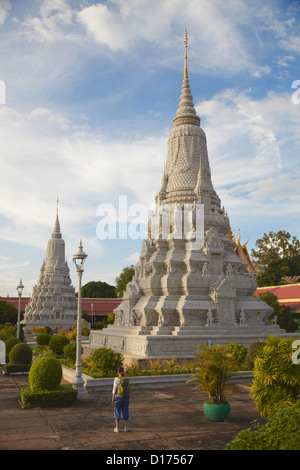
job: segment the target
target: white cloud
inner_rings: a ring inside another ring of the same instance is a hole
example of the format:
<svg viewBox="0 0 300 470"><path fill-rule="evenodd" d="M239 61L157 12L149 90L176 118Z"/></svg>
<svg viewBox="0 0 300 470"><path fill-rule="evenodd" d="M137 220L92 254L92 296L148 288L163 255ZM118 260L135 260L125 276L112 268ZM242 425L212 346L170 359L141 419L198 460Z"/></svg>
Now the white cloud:
<svg viewBox="0 0 300 470"><path fill-rule="evenodd" d="M8 0L2 0L0 6L0 26L4 23L8 15L9 11L11 8L11 2Z"/></svg>
<svg viewBox="0 0 300 470"><path fill-rule="evenodd" d="M188 34L193 44L198 44L198 50L194 49L189 52L193 58L193 63L198 64L202 72L221 70L231 73L238 71L251 69L260 75L270 73L267 66L258 67L250 53L248 42L245 40L243 28L253 28L251 13L257 14L260 10L260 2L256 5L256 9L244 2L234 2L234 8L229 9L226 3L218 0L190 0L186 2L179 0L167 0L156 2L149 0L129 0L125 2L121 0L111 0L104 4L100 3L84 8L77 13L78 20L97 43L102 45L114 52L119 50L134 53L145 41L156 46L156 58L159 54L159 49L168 51L168 55L164 57L165 64L178 63L180 46L182 51L182 39L184 27L188 25Z"/></svg>
<svg viewBox="0 0 300 470"><path fill-rule="evenodd" d="M3 239L43 248L53 228L55 213L56 196L60 197L59 212L64 221L63 232L75 244L79 235L74 236L81 224L93 227L96 236L96 210L99 204L106 202L117 204L119 195L128 195L130 204L136 202L147 205L152 203L160 182L166 148L167 136L149 137L135 141L123 139L109 141L96 132L77 132L70 128L68 120L61 115L46 108L37 108L25 114L7 107L0 107L0 136L2 144L1 172L6 176L2 181L1 188L6 197L0 200L0 210L2 221L0 225L0 235ZM100 257L101 249L98 239L90 249L96 250L95 243Z"/></svg>
<svg viewBox="0 0 300 470"><path fill-rule="evenodd" d="M300 142L300 121L299 106L293 105L289 93L270 93L265 97L259 100L254 100L248 92L241 93L234 89L228 89L216 95L210 100L197 104L197 110L202 119L202 126L207 136L209 156L212 172L212 180L215 188L229 214L231 220L237 221L238 228L246 225L255 227L268 218L272 228L278 224L282 229L286 220L298 220L299 216L300 176L299 154Z"/></svg>
<svg viewBox="0 0 300 470"><path fill-rule="evenodd" d="M124 261L128 261L132 264L135 265L138 261L140 256L140 252L134 252L136 253L132 253L129 257L124 258Z"/></svg>
<svg viewBox="0 0 300 470"><path fill-rule="evenodd" d="M74 13L72 9L65 0L43 0L39 9L39 17L27 17L22 23L21 28L23 32L28 38L30 40L35 40L41 42L53 42L61 39L65 39L68 37L62 26L71 25L72 23Z"/></svg>
<svg viewBox="0 0 300 470"><path fill-rule="evenodd" d="M266 66L262 66L258 68L251 73L251 76L255 78L260 78L265 75L270 74L271 70L269 66L267 64Z"/></svg>

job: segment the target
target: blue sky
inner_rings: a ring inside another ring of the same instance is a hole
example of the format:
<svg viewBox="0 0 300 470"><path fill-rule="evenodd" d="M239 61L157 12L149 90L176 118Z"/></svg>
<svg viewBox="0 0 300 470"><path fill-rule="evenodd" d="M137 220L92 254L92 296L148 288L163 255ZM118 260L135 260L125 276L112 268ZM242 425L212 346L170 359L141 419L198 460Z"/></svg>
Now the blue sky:
<svg viewBox="0 0 300 470"><path fill-rule="evenodd" d="M241 231L242 241L249 239L249 251L264 233L284 229L299 238L300 152L300 95L294 82L300 79L300 1L232 0L104 0L100 2L52 0L0 0L0 159L1 179L0 218L0 296L15 295L20 277L25 285L24 295L30 296L42 263L55 221L57 196L59 200L59 216L73 285L78 286L72 258L81 237L88 256L83 281L102 280L112 284L124 266L136 262L143 239L99 240L96 230L100 219L96 209L104 203L118 207L119 196L127 196L129 206L136 204L150 206L159 187L167 152L167 139L178 105L183 75L184 49L184 28L188 30L188 65L190 85L197 111L207 138L213 185L229 215L233 231Z"/></svg>

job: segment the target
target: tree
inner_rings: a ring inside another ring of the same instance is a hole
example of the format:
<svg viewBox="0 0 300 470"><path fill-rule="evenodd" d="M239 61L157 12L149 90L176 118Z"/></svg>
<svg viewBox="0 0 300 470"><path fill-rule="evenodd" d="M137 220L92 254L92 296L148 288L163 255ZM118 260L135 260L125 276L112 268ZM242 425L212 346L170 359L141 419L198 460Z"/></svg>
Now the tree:
<svg viewBox="0 0 300 470"><path fill-rule="evenodd" d="M105 282L99 281L90 281L82 287L82 298L116 298L115 287L110 285Z"/></svg>
<svg viewBox="0 0 300 470"><path fill-rule="evenodd" d="M6 302L7 301L0 300L0 324L10 323L14 326L17 322L18 312L16 308L12 305Z"/></svg>
<svg viewBox="0 0 300 470"><path fill-rule="evenodd" d="M117 295L117 297L122 298L124 293L126 289L127 284L131 281L135 273L133 265L129 266L124 267L121 273L117 278L116 276L116 284L115 291Z"/></svg>
<svg viewBox="0 0 300 470"><path fill-rule="evenodd" d="M284 329L288 332L293 332L297 331L298 327L297 322L293 318L291 310L289 306L281 305L279 304L277 296L273 293L268 291L267 292L259 294L259 298L260 298L269 305L273 308L273 312L269 319L273 319L275 314L277 317L277 322L280 327Z"/></svg>
<svg viewBox="0 0 300 470"><path fill-rule="evenodd" d="M251 253L254 264L258 265L259 271L257 279L257 283L259 287L284 284L284 278L287 276L300 276L300 241L294 236L284 230L281 230L276 233L271 231L269 234L264 233L262 238L257 240L255 245L256 249L252 249Z"/></svg>

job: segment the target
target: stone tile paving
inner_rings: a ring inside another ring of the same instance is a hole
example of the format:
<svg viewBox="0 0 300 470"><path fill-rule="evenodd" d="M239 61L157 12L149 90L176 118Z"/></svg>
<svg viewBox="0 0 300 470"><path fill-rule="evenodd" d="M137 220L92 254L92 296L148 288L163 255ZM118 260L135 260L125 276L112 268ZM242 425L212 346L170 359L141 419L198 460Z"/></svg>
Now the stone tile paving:
<svg viewBox="0 0 300 470"><path fill-rule="evenodd" d="M31 409L24 409L19 405L20 388L28 385L28 377L0 375L0 450L102 450L111 451L134 450L138 451L177 450L221 450L240 430L250 426L251 421L255 419L263 422L252 400L247 387L240 385L238 393L230 397L232 411L227 423L215 423L207 421L202 410L202 404L206 397L205 393L197 391L191 385L153 389L133 389L130 400L130 424L128 433L123 433L122 422L119 434L113 433L114 423L110 391L94 392L83 398L79 398L76 405L64 407L35 407Z"/></svg>

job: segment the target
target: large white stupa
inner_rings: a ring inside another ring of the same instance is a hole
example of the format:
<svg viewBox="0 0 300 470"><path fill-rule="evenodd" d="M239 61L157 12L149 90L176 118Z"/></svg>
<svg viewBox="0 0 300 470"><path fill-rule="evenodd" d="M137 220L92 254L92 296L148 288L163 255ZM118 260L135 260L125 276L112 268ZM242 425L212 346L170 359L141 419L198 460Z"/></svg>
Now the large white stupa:
<svg viewBox="0 0 300 470"><path fill-rule="evenodd" d="M169 134L167 158L161 184L156 196L157 211L149 221L147 238L143 243L140 259L135 267L135 276L128 285L121 303L115 311L115 323L100 331L91 331L89 348L110 347L122 353L126 359L161 358L192 358L196 347L201 344L223 344L235 342L248 346L255 341L263 341L269 334L286 335L275 322L267 322L273 310L260 299L253 296L256 289L256 282L253 275L247 271L247 265L234 251L236 244L227 234L231 231L229 220L213 187L207 149L206 135L200 126L200 120L195 110L188 77L186 52L183 84L177 113L173 121L173 127ZM181 231L183 220L189 220L189 231ZM166 217L169 222L170 233L164 234ZM185 35L185 51L187 51L187 35Z"/></svg>
<svg viewBox="0 0 300 470"><path fill-rule="evenodd" d="M62 237L57 209L56 219L52 235L48 242L47 247L46 259L43 261L38 280L34 286L30 301L26 306L23 323L25 324L24 333L36 326L48 326L52 329L68 329L76 326L77 318L77 306L75 294L75 290L71 283L68 264L65 258L65 243Z"/></svg>

